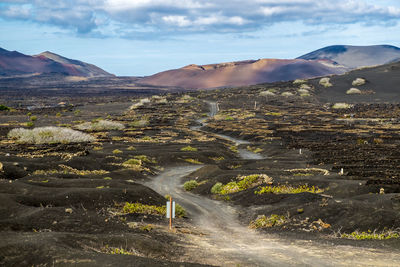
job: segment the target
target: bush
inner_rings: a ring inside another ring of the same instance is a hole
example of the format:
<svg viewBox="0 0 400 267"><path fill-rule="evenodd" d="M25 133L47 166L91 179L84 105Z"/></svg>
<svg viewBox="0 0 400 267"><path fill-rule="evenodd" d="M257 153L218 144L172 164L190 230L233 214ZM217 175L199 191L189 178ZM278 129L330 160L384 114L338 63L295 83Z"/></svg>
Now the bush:
<svg viewBox="0 0 400 267"><path fill-rule="evenodd" d="M353 105L345 103L336 103L331 107L334 109L347 109L353 107Z"/></svg>
<svg viewBox="0 0 400 267"><path fill-rule="evenodd" d="M313 193L322 193L323 191L324 190L317 188L319 187L312 186L310 187L306 185L294 186L289 185L285 185L273 186L269 185L269 186L262 187L260 190L255 192L257 194L271 193L276 194L297 194L306 192Z"/></svg>
<svg viewBox="0 0 400 267"><path fill-rule="evenodd" d="M319 82L319 84L327 88L327 87L331 87L332 85L332 83L330 83L330 78L326 77L325 78L321 78Z"/></svg>
<svg viewBox="0 0 400 267"><path fill-rule="evenodd" d="M120 154L124 152L118 149L116 149L111 152L114 154Z"/></svg>
<svg viewBox="0 0 400 267"><path fill-rule="evenodd" d="M36 121L37 120L37 116L31 116L30 119L32 121Z"/></svg>
<svg viewBox="0 0 400 267"><path fill-rule="evenodd" d="M279 226L287 222L287 218L284 216L282 215L272 214L268 217L264 216L266 215L258 216L256 220L252 221L250 224L250 228L253 228L258 229L256 228L270 227Z"/></svg>
<svg viewBox="0 0 400 267"><path fill-rule="evenodd" d="M289 92L284 92L280 95L287 97L293 96L293 93Z"/></svg>
<svg viewBox="0 0 400 267"><path fill-rule="evenodd" d="M220 194L223 188L223 184L219 182L215 184L214 185L211 189L211 193L214 194Z"/></svg>
<svg viewBox="0 0 400 267"><path fill-rule="evenodd" d="M10 109L10 108L4 105L0 104L0 111L9 111Z"/></svg>
<svg viewBox="0 0 400 267"><path fill-rule="evenodd" d="M197 150L198 149L190 146L186 146L186 147L181 148L181 151L185 151L196 152Z"/></svg>
<svg viewBox="0 0 400 267"><path fill-rule="evenodd" d="M121 130L125 128L125 127L122 123L105 120L97 120L99 121L90 122L86 122L75 126L76 128L80 130L95 131L114 130Z"/></svg>
<svg viewBox="0 0 400 267"><path fill-rule="evenodd" d="M77 131L68 128L56 127L39 127L31 130L28 129L18 128L12 130L8 133L8 137L17 141L21 143L42 144L55 143L72 143L87 142L91 142L96 139L90 135Z"/></svg>
<svg viewBox="0 0 400 267"><path fill-rule="evenodd" d="M356 79L352 82L353 87L354 86L360 86L365 84L366 82L366 80L362 78L358 78Z"/></svg>
<svg viewBox="0 0 400 267"><path fill-rule="evenodd" d="M239 192L247 189L252 188L263 183L272 183L273 179L267 175L265 174L253 174L251 175L244 176L240 176L236 177L237 181L232 181L225 185L223 185L219 193L220 194L224 195Z"/></svg>
<svg viewBox="0 0 400 267"><path fill-rule="evenodd" d="M190 191L194 189L199 186L199 183L198 182L194 180L190 180L190 181L185 182L183 186L186 191Z"/></svg>
<svg viewBox="0 0 400 267"><path fill-rule="evenodd" d="M34 122L30 121L26 123L26 126L30 128L34 127Z"/></svg>
<svg viewBox="0 0 400 267"><path fill-rule="evenodd" d="M346 94L350 95L357 94L361 94L361 90L360 90L356 88L350 88L350 89L346 91Z"/></svg>
<svg viewBox="0 0 400 267"><path fill-rule="evenodd" d="M263 97L271 96L275 96L275 93L270 91L263 91L258 94L261 96L265 96Z"/></svg>
<svg viewBox="0 0 400 267"><path fill-rule="evenodd" d="M293 84L296 85L305 83L308 81L301 79L295 79L297 80L293 81Z"/></svg>

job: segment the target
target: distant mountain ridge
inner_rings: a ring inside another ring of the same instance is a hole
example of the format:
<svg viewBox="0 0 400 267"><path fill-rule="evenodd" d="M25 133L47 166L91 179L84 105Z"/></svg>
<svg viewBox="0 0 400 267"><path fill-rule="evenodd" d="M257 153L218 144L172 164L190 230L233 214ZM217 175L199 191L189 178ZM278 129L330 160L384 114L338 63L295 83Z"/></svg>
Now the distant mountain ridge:
<svg viewBox="0 0 400 267"><path fill-rule="evenodd" d="M170 70L158 73L141 79L141 83L158 86L174 86L192 89L243 86L255 84L309 78L337 74L341 74L360 67L380 65L400 60L400 48L393 46L386 45L368 46L358 46L337 45L326 47L312 52L295 59L271 59L249 60L216 64L202 65L198 65L192 64L179 69Z"/></svg>
<svg viewBox="0 0 400 267"><path fill-rule="evenodd" d="M0 76L10 76L30 74L59 73L72 76L93 77L102 77L115 76L94 65L80 61L66 58L50 52L45 52L41 54L33 56L26 55L15 51L10 51L0 48Z"/></svg>
<svg viewBox="0 0 400 267"><path fill-rule="evenodd" d="M320 60L325 59L333 61L350 69L360 68L361 67L382 65L400 60L400 48L394 46L388 45L360 46L338 45L330 46L312 52L299 57L297 59L314 60Z"/></svg>

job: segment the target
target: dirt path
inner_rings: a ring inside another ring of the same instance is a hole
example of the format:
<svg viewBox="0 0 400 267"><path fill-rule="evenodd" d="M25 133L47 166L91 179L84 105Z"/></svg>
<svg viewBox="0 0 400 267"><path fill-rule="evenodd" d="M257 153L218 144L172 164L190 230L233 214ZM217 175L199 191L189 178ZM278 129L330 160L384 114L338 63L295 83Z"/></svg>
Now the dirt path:
<svg viewBox="0 0 400 267"><path fill-rule="evenodd" d="M339 246L315 244L313 241L283 240L271 235L261 234L240 224L237 219L238 212L236 208L220 201L216 201L184 191L182 187L181 179L202 166L183 166L169 168L146 184L162 195L171 194L176 201L186 209L194 227L206 235L190 235L192 245L185 260L208 264L224 266L400 266L400 256L395 252L347 246ZM211 116L216 114L216 103L211 103ZM257 159L250 151L244 158ZM228 139L237 143L241 140L229 138Z"/></svg>

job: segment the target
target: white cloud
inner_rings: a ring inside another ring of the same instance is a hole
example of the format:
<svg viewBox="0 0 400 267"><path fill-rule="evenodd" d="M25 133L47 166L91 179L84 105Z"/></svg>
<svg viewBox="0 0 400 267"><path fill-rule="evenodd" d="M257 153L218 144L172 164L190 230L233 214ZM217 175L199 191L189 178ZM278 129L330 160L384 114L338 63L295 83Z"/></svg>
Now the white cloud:
<svg viewBox="0 0 400 267"><path fill-rule="evenodd" d="M68 0L31 0L0 0L0 5L5 8L0 11L0 18L27 20L43 24L55 25L62 28L74 29L81 33L100 32L107 36L106 29L113 29L108 25L118 25L119 32L128 32L134 28L150 29L151 34L162 31L175 32L179 34L198 32L238 32L243 33L267 27L275 23L290 22L300 22L317 25L322 24L352 24L356 23L373 24L396 23L400 20L400 3L389 1L353 0L249 0L245 2L237 0ZM118 35L118 32L109 32L110 36Z"/></svg>

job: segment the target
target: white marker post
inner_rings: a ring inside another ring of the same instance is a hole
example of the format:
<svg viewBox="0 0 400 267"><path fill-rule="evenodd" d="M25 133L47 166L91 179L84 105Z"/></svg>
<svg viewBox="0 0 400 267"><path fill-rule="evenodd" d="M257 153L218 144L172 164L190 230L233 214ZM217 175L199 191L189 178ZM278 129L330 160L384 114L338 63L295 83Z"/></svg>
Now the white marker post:
<svg viewBox="0 0 400 267"><path fill-rule="evenodd" d="M169 229L172 230L172 219L175 218L175 203L176 202L172 201L172 197L170 195L170 199L166 204L166 218L169 218ZM172 206L171 204L172 202Z"/></svg>

